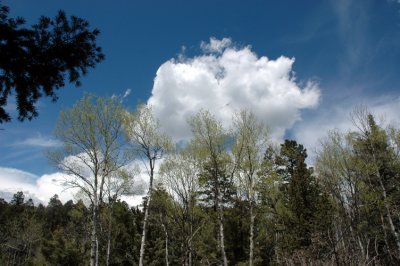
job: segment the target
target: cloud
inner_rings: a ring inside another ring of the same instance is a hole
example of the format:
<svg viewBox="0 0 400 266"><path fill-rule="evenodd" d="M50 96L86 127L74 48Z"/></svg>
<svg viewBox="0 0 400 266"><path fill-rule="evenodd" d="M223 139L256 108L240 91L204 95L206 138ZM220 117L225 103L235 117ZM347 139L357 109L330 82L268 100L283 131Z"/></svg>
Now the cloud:
<svg viewBox="0 0 400 266"><path fill-rule="evenodd" d="M2 182L1 183L2 186L7 186L17 184L22 182L25 183L33 184L37 177L36 175L20 170L12 168L2 167L0 167L0 178Z"/></svg>
<svg viewBox="0 0 400 266"><path fill-rule="evenodd" d="M227 127L231 126L232 114L242 109L249 109L272 129L273 136L278 139L282 137L287 129L291 128L295 122L301 119L301 110L318 106L320 97L320 90L317 83L311 80L303 82L298 82L292 69L295 59L282 56L272 61L265 56L258 57L252 50L250 46L239 48L234 47L231 40L226 38L219 40L211 38L209 43L202 42L201 47L205 53L192 58L179 57L168 61L161 65L157 72L152 90L152 94L147 103L153 106L154 113L160 120L166 132L177 140L186 139L190 136L190 130L186 120L201 109L208 109Z"/></svg>
<svg viewBox="0 0 400 266"><path fill-rule="evenodd" d="M131 93L131 89L128 88L125 92L122 98L124 99L130 95Z"/></svg>
<svg viewBox="0 0 400 266"><path fill-rule="evenodd" d="M62 202L65 202L76 199L79 191L77 188L67 188L64 186L65 180L72 179L73 177L61 172L57 172L40 176L35 175L31 173L14 168L0 167L0 196L8 201L10 201L15 193L19 191L24 192L26 199L32 198L36 204L47 204L50 198L57 194ZM131 195L125 195L120 197L132 206L141 205L143 196L147 193L149 179L145 165L141 161L137 160L126 166L134 171L138 166L140 171L134 179ZM82 174L90 178L91 174L87 167L83 165L81 161L76 157L70 156L65 158L65 162L76 164L76 170ZM157 172L161 161L156 164L156 170Z"/></svg>
<svg viewBox="0 0 400 266"><path fill-rule="evenodd" d="M129 88L127 89L126 89L123 95L119 94L112 94L111 98L114 100L116 99L120 101L120 103L123 103L126 98L131 94L132 90Z"/></svg>
<svg viewBox="0 0 400 266"><path fill-rule="evenodd" d="M221 40L215 39L217 38L211 37L209 43L207 43L203 41L201 42L200 46L204 52L213 53L222 53L224 50L232 45L232 42L230 38L224 38Z"/></svg>
<svg viewBox="0 0 400 266"><path fill-rule="evenodd" d="M66 177L61 173L56 173L40 176L40 177L27 172L12 168L0 167L0 191L3 196L9 196L19 191L23 191L26 196L26 199L31 198L37 203L42 203L47 204L49 200L54 194L58 194L61 201L65 202L73 198L73 191L69 190L65 190L61 184L62 180Z"/></svg>
<svg viewBox="0 0 400 266"><path fill-rule="evenodd" d="M372 99L356 100L358 101L350 100L321 111L314 117L310 117L305 121L299 124L294 128L293 133L295 139L306 147L310 156L310 162L312 163L315 158L315 152L319 147L319 141L327 136L329 130L338 130L341 132L345 133L356 129L351 120L351 113L355 108L361 104L366 107L375 117L378 124L384 127L391 125L399 128L400 124L400 121L397 115L400 111L400 97L395 98L388 96L383 96L381 97Z"/></svg>
<svg viewBox="0 0 400 266"><path fill-rule="evenodd" d="M36 147L40 147L44 148L53 147L57 147L61 145L62 144L58 141L54 139L48 137L44 137L39 133L34 137L28 138L24 140L15 142L16 143L11 144L11 146L22 146L27 147L25 146Z"/></svg>
<svg viewBox="0 0 400 266"><path fill-rule="evenodd" d="M340 43L341 43L342 47L337 47L342 51L341 60L341 71L350 75L356 70L363 66L366 58L371 58L376 47L371 47L368 40L371 30L370 17L373 9L368 1L363 2L361 5L358 1L346 0L335 0L331 2L333 11L336 16Z"/></svg>

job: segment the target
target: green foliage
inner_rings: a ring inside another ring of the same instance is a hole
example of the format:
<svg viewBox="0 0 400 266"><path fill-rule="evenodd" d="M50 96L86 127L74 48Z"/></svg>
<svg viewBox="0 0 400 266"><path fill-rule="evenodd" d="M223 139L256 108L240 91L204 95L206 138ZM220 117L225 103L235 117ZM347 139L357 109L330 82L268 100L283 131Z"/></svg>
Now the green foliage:
<svg viewBox="0 0 400 266"><path fill-rule="evenodd" d="M118 200L112 204L112 213L111 220L112 224L111 229L111 248L109 265L131 265L138 261L138 256L140 245L140 239L142 216L142 212L135 208L130 208L127 203L119 200ZM100 246L101 250L100 254L102 254L101 259L101 264L105 264L105 259L107 244L107 236L109 232L105 230L100 236L101 244ZM102 226L104 229L108 228L109 208L102 208Z"/></svg>
<svg viewBox="0 0 400 266"><path fill-rule="evenodd" d="M9 204L4 201L0 201L0 265L86 265L90 258L90 211L80 200L76 203L69 201L64 204L59 200L57 195L51 198L47 206L40 205L36 207L23 200L24 194L20 192L14 195L14 200L18 199L19 204ZM137 255L140 245L140 226L143 214L139 209L130 209L126 203L118 200L112 205L114 229L112 233L112 245L110 265L132 265L138 261ZM100 250L106 246L106 233L100 236ZM105 263L105 252L100 252L100 263ZM106 228L108 222L103 220L100 227ZM102 208L103 213L108 208Z"/></svg>
<svg viewBox="0 0 400 266"><path fill-rule="evenodd" d="M225 227L227 246L227 254L231 261L240 262L240 261L244 262L248 261L248 246L249 240L248 236L249 226L249 215L248 202L238 198L234 199L231 208L226 208L224 215L225 223Z"/></svg>
<svg viewBox="0 0 400 266"><path fill-rule="evenodd" d="M199 183L201 187L200 194L204 196L200 197L202 202L208 206L212 206L216 212L219 204L224 205L231 203L232 197L235 193L235 189L233 185L233 181L231 176L229 174L227 169L229 162L227 157L223 158L217 158L215 162L208 161L203 163L203 167L199 175Z"/></svg>
<svg viewBox="0 0 400 266"><path fill-rule="evenodd" d="M292 140L285 140L280 149L279 153L274 152L273 148L268 148L265 157L266 162L264 163L262 173L264 176L259 189L264 190L261 194L261 198L264 205L264 210L268 216L265 217L261 220L270 227L263 230L261 236L265 237L261 239L268 248L268 256L264 255L263 259L270 262L274 261L282 263L281 259L288 260L284 263L289 263L294 255L300 253L304 256L316 259L326 254L324 250L326 243L323 242L323 235L332 225L332 219L329 214L332 209L327 196L323 191L313 174L313 169L307 167L305 160L307 156L307 152L303 146ZM317 250L317 254L313 254Z"/></svg>
<svg viewBox="0 0 400 266"><path fill-rule="evenodd" d="M279 149L268 145L261 148L249 147L248 154L254 155L243 159L238 151L245 141L244 134L241 141L231 140L235 147L228 150L226 133L220 123L208 113L201 113L192 120L195 137L185 149L176 151L163 161L159 175L154 176L156 185L152 190L150 207L146 210L148 197L144 198L144 209L131 208L124 202L116 198L101 202L99 206L98 236L99 248L99 265L106 265L109 246L109 265L135 265L139 263L145 211L149 211L144 265L198 265L220 265L223 261L223 249L230 265L274 265L398 265L400 261L400 239L399 235L400 215L400 131L392 127L385 130L376 123L373 116L368 113L359 113L357 126L359 130L345 134L331 132L318 155L315 171L306 164L307 150L294 140L286 140ZM20 192L15 195L9 204L0 198L0 265L87 265L91 254L91 215L92 207L70 201L63 204L56 194L46 206L36 206ZM251 241L254 245L252 260L250 256ZM247 178L248 186L244 186L243 178Z"/></svg>
<svg viewBox="0 0 400 266"><path fill-rule="evenodd" d="M396 138L397 134L394 128L385 130L376 123L373 115L363 108L355 110L352 115L354 124L358 130L347 134L341 134L337 132L332 132L323 144L323 148L317 159L317 168L324 190L328 192L334 211L332 215L337 223L333 231L336 235L343 234L341 241L330 241L330 248L336 250L335 259L338 263L358 263L365 264L373 262L379 264L398 264L400 256L400 239L397 234L399 222L398 217L398 201L392 200L399 197L399 161Z"/></svg>
<svg viewBox="0 0 400 266"><path fill-rule="evenodd" d="M40 220L36 216L36 210L29 200L25 202L23 192L19 192L14 195L11 204L3 204L2 212L2 216L7 217L0 225L0 236L1 240L0 249L0 264L5 265L26 265L32 262L35 257L41 241L42 239L42 225Z"/></svg>

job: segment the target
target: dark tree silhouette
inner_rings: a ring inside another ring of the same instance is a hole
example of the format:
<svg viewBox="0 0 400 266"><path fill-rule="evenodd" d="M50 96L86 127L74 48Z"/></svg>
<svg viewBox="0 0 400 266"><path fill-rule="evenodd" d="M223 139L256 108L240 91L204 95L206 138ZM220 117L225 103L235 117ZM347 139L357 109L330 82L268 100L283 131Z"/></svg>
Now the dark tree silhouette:
<svg viewBox="0 0 400 266"><path fill-rule="evenodd" d="M81 76L86 74L88 70L104 59L104 55L95 40L100 32L96 29L90 31L89 24L86 20L73 16L69 18L61 10L54 19L42 16L37 24L30 27L24 27L25 22L24 18L9 18L9 8L0 4L0 123L8 122L12 119L5 109L9 95L15 95L18 114L18 118L21 122L26 119L30 120L38 115L35 104L40 97L45 96L51 97L54 102L58 99L56 91L65 85L66 81L79 86Z"/></svg>

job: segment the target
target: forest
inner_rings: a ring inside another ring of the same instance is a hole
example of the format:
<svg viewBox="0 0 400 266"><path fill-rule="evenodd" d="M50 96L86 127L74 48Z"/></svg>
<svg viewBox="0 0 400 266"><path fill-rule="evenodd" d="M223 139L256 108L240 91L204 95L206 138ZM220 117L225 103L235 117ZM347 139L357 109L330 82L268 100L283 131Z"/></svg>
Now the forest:
<svg viewBox="0 0 400 266"><path fill-rule="evenodd" d="M281 143L272 140L269 128L248 110L238 111L232 118L232 126L228 129L210 112L202 110L188 120L193 136L184 142L176 143L162 131L161 122L153 115L151 105L139 105L135 111L126 110L118 99L86 95L71 108L61 112L54 133L63 146L45 151L49 161L66 176L62 185L67 189L76 189L76 200L62 203L56 194L45 204L35 204L21 192L16 193L10 203L0 198L0 265L225 265L399 265L400 261L400 130L394 126L380 124L367 107L358 107L350 115L354 127L346 132L331 130L320 142L312 168L308 164L306 147L294 140L285 140ZM145 175L148 180L142 202L139 206L130 206L120 197L138 194L137 181L139 175Z"/></svg>

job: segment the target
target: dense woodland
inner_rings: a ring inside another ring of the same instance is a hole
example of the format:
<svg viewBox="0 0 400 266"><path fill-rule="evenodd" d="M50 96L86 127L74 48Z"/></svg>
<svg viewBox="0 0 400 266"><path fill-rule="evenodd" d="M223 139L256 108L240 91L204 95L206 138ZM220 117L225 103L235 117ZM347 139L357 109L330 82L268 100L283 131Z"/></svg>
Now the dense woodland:
<svg viewBox="0 0 400 266"><path fill-rule="evenodd" d="M307 152L304 146L291 139L277 145L270 139L267 126L262 124L250 111L240 111L232 119L232 128L227 128L210 113L203 110L188 121L192 130L192 138L184 144L175 144L164 134L150 107L141 104L134 113L125 110L116 99L108 99L87 95L72 108L61 113L54 134L63 143L63 147L45 152L50 161L69 176L62 185L78 189L81 200L62 203L56 195L45 205L36 206L19 191L9 203L0 199L0 265L299 265L399 265L400 261L400 177L400 130L394 127L380 125L366 108L358 108L350 115L356 130L327 132L318 149L314 167L309 167L306 162ZM149 182L142 205L133 208L120 199L121 195L134 195L138 171L133 162L144 163Z"/></svg>

